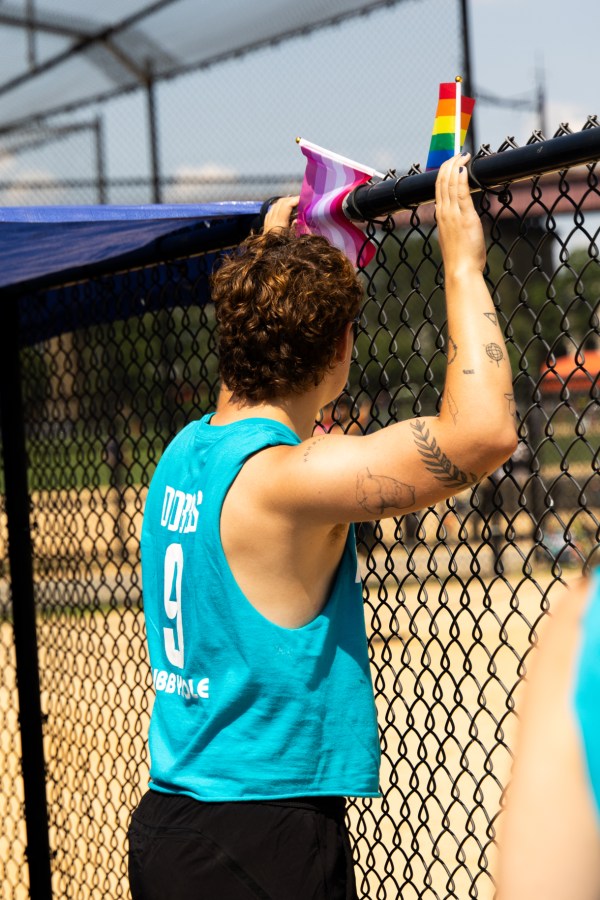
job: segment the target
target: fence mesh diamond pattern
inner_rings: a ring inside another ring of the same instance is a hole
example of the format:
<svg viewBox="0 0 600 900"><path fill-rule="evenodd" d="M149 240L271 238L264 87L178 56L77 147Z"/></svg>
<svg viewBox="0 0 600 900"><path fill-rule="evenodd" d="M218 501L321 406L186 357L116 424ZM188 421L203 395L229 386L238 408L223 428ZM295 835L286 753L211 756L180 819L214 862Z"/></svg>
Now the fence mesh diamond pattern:
<svg viewBox="0 0 600 900"><path fill-rule="evenodd" d="M482 196L479 202L489 245L487 276L512 359L520 443L512 459L477 486L418 514L362 525L358 530L372 668L383 750L382 800L352 800L349 809L360 898L492 898L497 819L509 771L518 687L536 631L560 579L599 561L600 503L599 452L600 268L589 214L600 198L594 166ZM215 325L208 284L214 254L112 275L22 298L24 395L26 413L38 635L54 895L58 897L128 898L125 857L127 818L145 788L147 773L146 735L152 694L144 634L139 566L139 536L146 488L165 445L184 424L214 407L218 389ZM441 258L431 213L425 208L373 226L378 255L363 275L366 295L349 385L333 408L322 411L325 427L358 433L376 430L397 419L436 412L450 347L445 327ZM2 871L11 897L26 897L25 845L18 780L18 741L6 571L2 570L2 708L2 817L13 835ZM45 329L50 318L63 322L59 334L50 338Z"/></svg>

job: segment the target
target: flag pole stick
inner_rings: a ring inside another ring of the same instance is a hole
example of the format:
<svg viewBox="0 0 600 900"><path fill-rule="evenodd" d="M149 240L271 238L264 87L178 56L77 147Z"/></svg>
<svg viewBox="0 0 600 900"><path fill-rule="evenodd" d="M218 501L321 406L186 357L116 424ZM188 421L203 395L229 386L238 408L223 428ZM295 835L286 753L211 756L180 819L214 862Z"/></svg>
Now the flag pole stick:
<svg viewBox="0 0 600 900"><path fill-rule="evenodd" d="M461 136L462 122L461 109L462 105L461 98L462 76L456 76L455 80L456 84L455 101L455 129L454 152L455 156L459 154L461 149Z"/></svg>

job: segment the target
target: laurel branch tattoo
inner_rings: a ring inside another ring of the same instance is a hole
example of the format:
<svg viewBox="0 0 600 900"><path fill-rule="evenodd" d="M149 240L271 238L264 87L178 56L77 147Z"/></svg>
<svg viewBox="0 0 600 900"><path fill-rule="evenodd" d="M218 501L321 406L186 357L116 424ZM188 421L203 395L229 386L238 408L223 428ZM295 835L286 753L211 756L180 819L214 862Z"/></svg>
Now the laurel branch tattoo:
<svg viewBox="0 0 600 900"><path fill-rule="evenodd" d="M356 494L358 502L368 513L381 516L386 508L405 509L414 505L415 501L415 486L408 485L388 476L373 475L367 467L358 472L356 486Z"/></svg>
<svg viewBox="0 0 600 900"><path fill-rule="evenodd" d="M428 471L439 481L446 486L454 488L464 488L479 481L479 477L474 473L467 473L458 468L443 452L437 443L435 437L431 436L429 430L423 421L417 420L410 423L415 433L414 440L420 455L423 460Z"/></svg>

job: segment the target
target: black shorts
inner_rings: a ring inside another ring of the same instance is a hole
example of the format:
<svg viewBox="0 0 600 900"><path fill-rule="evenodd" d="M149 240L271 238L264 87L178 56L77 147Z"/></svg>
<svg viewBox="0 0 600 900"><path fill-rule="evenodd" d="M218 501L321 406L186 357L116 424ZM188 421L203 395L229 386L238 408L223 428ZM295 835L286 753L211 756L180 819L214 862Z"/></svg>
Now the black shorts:
<svg viewBox="0 0 600 900"><path fill-rule="evenodd" d="M345 802L343 798L315 798L254 802L205 803L187 797L148 791L133 814L129 830L129 874L132 900L295 900L357 900L351 849L345 823Z"/></svg>

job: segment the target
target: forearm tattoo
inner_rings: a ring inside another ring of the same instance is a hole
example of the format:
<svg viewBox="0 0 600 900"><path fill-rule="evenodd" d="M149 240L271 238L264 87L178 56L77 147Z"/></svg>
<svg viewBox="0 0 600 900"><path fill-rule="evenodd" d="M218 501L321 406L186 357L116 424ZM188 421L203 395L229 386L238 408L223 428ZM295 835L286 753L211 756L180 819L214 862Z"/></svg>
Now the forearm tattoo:
<svg viewBox="0 0 600 900"><path fill-rule="evenodd" d="M485 345L485 350L487 354L491 361L495 362L499 368L501 362L504 358L504 354L500 346L496 343L489 343Z"/></svg>
<svg viewBox="0 0 600 900"><path fill-rule="evenodd" d="M506 393L504 396L508 402L509 410L510 415L515 416L516 414L516 406L514 398L514 394Z"/></svg>
<svg viewBox="0 0 600 900"><path fill-rule="evenodd" d="M445 392L445 398L447 403L448 409L455 425L457 420L458 410L456 403L450 392L447 389Z"/></svg>
<svg viewBox="0 0 600 900"><path fill-rule="evenodd" d="M493 325L497 325L498 321L497 319L497 315L495 313L485 312L484 311L484 315L491 321Z"/></svg>
<svg viewBox="0 0 600 900"><path fill-rule="evenodd" d="M457 346L452 337L448 334L448 344L447 365L450 365L455 360L457 353Z"/></svg>
<svg viewBox="0 0 600 900"><path fill-rule="evenodd" d="M386 509L407 509L415 504L415 487L390 477L379 475L373 475L367 467L358 472L356 486L357 502L369 513L380 517Z"/></svg>
<svg viewBox="0 0 600 900"><path fill-rule="evenodd" d="M431 436L429 430L423 421L417 420L410 423L414 431L414 440L420 455L423 460L428 471L441 483L451 488L463 488L480 481L479 477L474 473L467 473L463 471L454 464L450 460L437 444L435 437Z"/></svg>

